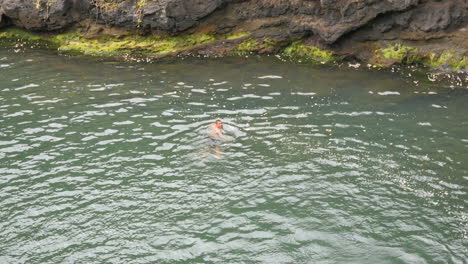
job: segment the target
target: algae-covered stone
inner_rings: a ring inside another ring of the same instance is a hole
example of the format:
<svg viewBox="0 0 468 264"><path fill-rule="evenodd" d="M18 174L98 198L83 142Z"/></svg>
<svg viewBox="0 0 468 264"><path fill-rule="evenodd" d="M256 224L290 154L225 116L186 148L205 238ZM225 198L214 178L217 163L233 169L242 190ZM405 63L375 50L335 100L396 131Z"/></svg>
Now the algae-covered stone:
<svg viewBox="0 0 468 264"><path fill-rule="evenodd" d="M216 41L215 36L205 33L187 34L176 36L153 36L129 35L120 38L111 36L102 36L98 39L91 39L86 37L75 31L68 32L54 35L42 35L32 34L22 30L14 28L0 31L0 39L18 42L39 42L49 44L62 52L104 56L113 56L127 54L162 55L160 54L176 53L187 50Z"/></svg>
<svg viewBox="0 0 468 264"><path fill-rule="evenodd" d="M267 38L253 38L248 38L243 41L233 49L233 53L242 54L250 53L263 54L272 54L277 52L282 49L283 41L279 39Z"/></svg>
<svg viewBox="0 0 468 264"><path fill-rule="evenodd" d="M307 45L302 41L298 40L300 41L295 41L284 50L285 54L294 57L313 60L313 62L324 63L330 63L338 60L338 57L334 55L332 51L327 50L323 50L315 46L311 46Z"/></svg>
<svg viewBox="0 0 468 264"><path fill-rule="evenodd" d="M424 62L424 64L432 68L447 68L454 70L467 70L468 68L468 57L466 56L457 55L451 50L447 50L443 52L439 55L439 56L432 52Z"/></svg>
<svg viewBox="0 0 468 264"><path fill-rule="evenodd" d="M462 54L460 54L453 50L445 50L437 52L424 52L415 47L407 46L400 43L397 43L392 45L388 45L384 48L379 48L374 51L374 56L372 59L372 63L380 67L387 67L395 64L406 65L414 65L416 64L423 65L432 69L464 70L468 68L468 58Z"/></svg>
<svg viewBox="0 0 468 264"><path fill-rule="evenodd" d="M415 62L417 57L418 49L400 44L401 43L397 43L393 45L388 45L387 47L383 48L376 49L374 52L374 56L372 59L373 64L382 67L387 67L396 64L410 64Z"/></svg>

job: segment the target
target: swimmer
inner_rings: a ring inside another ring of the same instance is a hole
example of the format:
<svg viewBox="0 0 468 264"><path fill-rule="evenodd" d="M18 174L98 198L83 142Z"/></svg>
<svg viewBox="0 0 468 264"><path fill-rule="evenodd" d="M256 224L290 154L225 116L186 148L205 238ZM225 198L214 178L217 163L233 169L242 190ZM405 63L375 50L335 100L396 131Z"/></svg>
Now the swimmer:
<svg viewBox="0 0 468 264"><path fill-rule="evenodd" d="M223 124L221 120L216 120L215 122L210 125L211 126L211 130L208 136L211 140L211 145L214 146L215 154L218 158L223 158L223 156L221 153L220 147L219 146L221 141L224 137L222 133Z"/></svg>
<svg viewBox="0 0 468 264"><path fill-rule="evenodd" d="M211 124L211 132L209 133L209 137L212 138L223 138L222 130L223 126L223 124L221 120L216 120L215 122Z"/></svg>

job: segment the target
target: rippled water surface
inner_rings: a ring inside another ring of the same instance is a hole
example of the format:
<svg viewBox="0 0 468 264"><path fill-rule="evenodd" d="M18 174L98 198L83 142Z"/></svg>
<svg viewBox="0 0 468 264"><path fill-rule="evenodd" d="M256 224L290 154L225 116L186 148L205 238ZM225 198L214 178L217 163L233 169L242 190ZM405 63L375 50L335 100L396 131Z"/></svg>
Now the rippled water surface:
<svg viewBox="0 0 468 264"><path fill-rule="evenodd" d="M0 58L0 263L467 263L468 231L467 195L468 177L468 89L452 89L436 84L416 84L396 74L320 68L279 62L269 58L204 60L195 59L149 64L137 64L82 58L69 58L38 51L19 53L2 50ZM209 124L218 118L224 121L226 140L215 146L207 137Z"/></svg>

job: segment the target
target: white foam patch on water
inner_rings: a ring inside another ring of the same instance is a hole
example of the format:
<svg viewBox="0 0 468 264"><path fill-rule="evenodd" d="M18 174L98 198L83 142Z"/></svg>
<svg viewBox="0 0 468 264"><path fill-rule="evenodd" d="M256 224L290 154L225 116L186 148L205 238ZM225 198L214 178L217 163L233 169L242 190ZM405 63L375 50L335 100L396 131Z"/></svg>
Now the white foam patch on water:
<svg viewBox="0 0 468 264"><path fill-rule="evenodd" d="M25 98L30 101L30 100L42 98L46 97L44 96L39 96L34 93L32 94L30 94L22 95L21 98Z"/></svg>
<svg viewBox="0 0 468 264"><path fill-rule="evenodd" d="M194 102L190 102L186 104L188 104L189 105L202 106L206 105L204 103Z"/></svg>
<svg viewBox="0 0 468 264"><path fill-rule="evenodd" d="M12 141L0 141L0 146L5 145L9 145L17 143L19 141L14 140L10 140Z"/></svg>
<svg viewBox="0 0 468 264"><path fill-rule="evenodd" d="M64 99L51 99L51 100L35 101L31 102L32 104L36 104L41 105L51 103L56 103L62 101L64 101Z"/></svg>
<svg viewBox="0 0 468 264"><path fill-rule="evenodd" d="M295 95L310 96L316 95L316 93L312 92L307 93L301 92L293 92L290 94Z"/></svg>
<svg viewBox="0 0 468 264"><path fill-rule="evenodd" d="M175 145L171 143L163 143L162 146L157 147L155 150L158 151L162 151L171 150Z"/></svg>
<svg viewBox="0 0 468 264"><path fill-rule="evenodd" d="M23 152L32 148L31 146L24 144L16 144L16 145L9 147L1 149L0 148L0 152L8 153L15 152Z"/></svg>
<svg viewBox="0 0 468 264"><path fill-rule="evenodd" d="M122 103L107 103L109 104L95 105L93 106L96 108L108 108L113 107L125 105Z"/></svg>
<svg viewBox="0 0 468 264"><path fill-rule="evenodd" d="M95 174L100 173L106 171L103 169L87 169L89 170L85 170L84 173L89 174Z"/></svg>
<svg viewBox="0 0 468 264"><path fill-rule="evenodd" d="M400 93L395 91L386 91L384 92L378 92L379 95L384 95L382 96L391 95L400 95Z"/></svg>
<svg viewBox="0 0 468 264"><path fill-rule="evenodd" d="M19 90L27 89L28 88L39 87L39 85L37 84L32 83L32 84L25 85L14 89L18 91Z"/></svg>
<svg viewBox="0 0 468 264"><path fill-rule="evenodd" d="M107 89L106 87L103 87L99 88L91 89L88 91L103 91Z"/></svg>
<svg viewBox="0 0 468 264"><path fill-rule="evenodd" d="M447 109L447 106L442 106L435 104L430 105L435 108L442 108Z"/></svg>
<svg viewBox="0 0 468 264"><path fill-rule="evenodd" d="M22 131L27 134L32 134L44 131L44 129L42 128L27 128Z"/></svg>
<svg viewBox="0 0 468 264"><path fill-rule="evenodd" d="M229 83L226 81L222 81L224 82L213 83L214 86L218 86L221 85Z"/></svg>
<svg viewBox="0 0 468 264"><path fill-rule="evenodd" d="M49 127L56 128L63 128L68 126L66 125L65 125L58 123L52 123L48 124Z"/></svg>
<svg viewBox="0 0 468 264"><path fill-rule="evenodd" d="M283 106L285 107L280 107L280 109L297 110L300 108L296 106Z"/></svg>
<svg viewBox="0 0 468 264"><path fill-rule="evenodd" d="M127 120L129 121L115 122L114 121L113 125L129 125L134 123L135 122L131 121Z"/></svg>
<svg viewBox="0 0 468 264"><path fill-rule="evenodd" d="M259 115L263 114L267 112L267 110L263 109L240 109L238 110L232 111L234 110L218 110L212 113L217 114L235 115L239 114L254 115Z"/></svg>
<svg viewBox="0 0 468 264"><path fill-rule="evenodd" d="M375 113L370 111L356 112L340 112L332 111L334 112L323 114L326 116L331 116L335 115L342 116L362 116L371 115Z"/></svg>
<svg viewBox="0 0 468 264"><path fill-rule="evenodd" d="M133 98L129 99L121 100L124 101L129 102L135 104L147 102L156 101L159 99L157 98Z"/></svg>
<svg viewBox="0 0 468 264"><path fill-rule="evenodd" d="M4 117L11 117L24 116L25 114L29 114L33 112L30 110L21 110L23 111L16 112L8 115L4 115Z"/></svg>
<svg viewBox="0 0 468 264"><path fill-rule="evenodd" d="M113 87L124 86L124 83L110 83L112 84L107 84L104 86L109 87Z"/></svg>
<svg viewBox="0 0 468 264"><path fill-rule="evenodd" d="M141 157L142 159L153 160L162 160L165 158L159 155L153 154L148 154L150 155L145 155Z"/></svg>
<svg viewBox="0 0 468 264"><path fill-rule="evenodd" d="M207 93L205 89L191 89L191 91L197 93L201 93L206 94Z"/></svg>
<svg viewBox="0 0 468 264"><path fill-rule="evenodd" d="M418 122L417 124L421 126L432 126L431 123L427 122Z"/></svg>
<svg viewBox="0 0 468 264"><path fill-rule="evenodd" d="M83 138L82 137L82 141L87 141L98 138L95 136L88 136Z"/></svg>
<svg viewBox="0 0 468 264"><path fill-rule="evenodd" d="M266 76L261 76L257 78L259 79L280 79L284 78L282 76L274 75L264 75Z"/></svg>
<svg viewBox="0 0 468 264"><path fill-rule="evenodd" d="M41 136L36 138L30 139L33 141L51 142L54 142L59 141L65 139L63 138L51 136L44 135L46 136Z"/></svg>
<svg viewBox="0 0 468 264"><path fill-rule="evenodd" d="M243 95L242 96L242 97L247 98L260 98L260 96L253 94L245 94Z"/></svg>
<svg viewBox="0 0 468 264"><path fill-rule="evenodd" d="M170 127L170 125L166 125L162 124L159 122L155 122L150 124L151 126L160 127Z"/></svg>
<svg viewBox="0 0 468 264"><path fill-rule="evenodd" d="M106 129L105 131L98 133L93 134L96 136L105 136L114 134L118 132L118 130L114 129Z"/></svg>
<svg viewBox="0 0 468 264"><path fill-rule="evenodd" d="M54 158L56 157L45 154L38 154L40 155L33 156L33 160L49 160L56 159Z"/></svg>
<svg viewBox="0 0 468 264"><path fill-rule="evenodd" d="M144 92L140 91L133 90L129 91L131 94L144 94Z"/></svg>
<svg viewBox="0 0 468 264"><path fill-rule="evenodd" d="M96 143L96 145L106 145L122 141L122 139L110 139L112 140L107 140L101 141Z"/></svg>

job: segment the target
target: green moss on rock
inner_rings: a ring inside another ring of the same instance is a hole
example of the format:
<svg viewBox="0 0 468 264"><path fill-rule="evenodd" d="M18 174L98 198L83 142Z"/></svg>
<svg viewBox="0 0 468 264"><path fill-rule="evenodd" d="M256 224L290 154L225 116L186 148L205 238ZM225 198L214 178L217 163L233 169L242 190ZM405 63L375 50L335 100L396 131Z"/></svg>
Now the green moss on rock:
<svg viewBox="0 0 468 264"><path fill-rule="evenodd" d="M234 52L241 53L246 53L253 52L259 49L259 41L253 38L250 38L240 43L234 50Z"/></svg>
<svg viewBox="0 0 468 264"><path fill-rule="evenodd" d="M269 38L248 38L243 41L235 47L232 51L232 53L237 54L247 54L251 53L262 54L270 54L278 52L281 49L282 43L280 40Z"/></svg>
<svg viewBox="0 0 468 264"><path fill-rule="evenodd" d="M453 70L468 69L468 59L466 56L458 55L452 50L446 50L441 53L426 53L414 47L406 46L397 42L396 44L390 45L384 48L379 48L374 51L374 56L372 59L372 63L379 67L387 67L394 64L409 65L417 64L426 66L433 69L446 68Z"/></svg>
<svg viewBox="0 0 468 264"><path fill-rule="evenodd" d="M309 60L316 63L331 63L340 59L332 51L324 50L314 46L306 45L303 40L297 40L290 42L284 39L260 38L248 37L252 34L248 32L238 32L216 35L205 33L196 33L174 36L144 36L135 34L122 37L102 36L96 39L88 38L75 31L52 35L35 34L16 28L0 29L0 40L3 46L20 47L30 46L52 48L64 53L81 54L99 56L122 56L128 54L138 54L154 56L159 56L169 54L187 54L198 47L215 42L221 43L227 40L233 40L224 54L246 54L250 53L265 54L274 54L282 51L289 56ZM369 46L369 50L374 52L369 62L380 67L386 67L396 64L410 65L415 64L424 65L433 69L468 70L468 57L455 50L445 50L441 52L433 51L427 53L412 47L397 43L381 47ZM217 50L213 49L214 55Z"/></svg>
<svg viewBox="0 0 468 264"><path fill-rule="evenodd" d="M294 41L289 46L285 48L284 53L290 56L294 57L310 59L315 62L324 63L330 63L338 60L338 57L334 55L333 51L323 50L314 46L310 46L306 45L303 41Z"/></svg>
<svg viewBox="0 0 468 264"><path fill-rule="evenodd" d="M413 47L403 45L398 43L392 45L388 45L384 48L379 48L374 51L374 55L372 59L372 63L379 67L387 67L396 64L409 64L418 63L420 60L420 56L418 53L418 49Z"/></svg>
<svg viewBox="0 0 468 264"><path fill-rule="evenodd" d="M431 53L428 57L424 62L425 65L430 67L431 68L435 68L448 67L454 70L468 69L468 57L464 56L460 56L455 55L454 51L448 50L442 52L438 57L435 53Z"/></svg>
<svg viewBox="0 0 468 264"><path fill-rule="evenodd" d="M70 32L49 36L43 36L35 35L19 29L8 29L0 32L0 39L8 40L16 42L42 42L51 44L60 51L70 53L79 53L88 55L111 56L120 55L128 53L139 53L149 55L161 55L170 53L183 51L216 41L215 37L206 33L164 37L160 36L152 36L130 35L120 38L108 36L104 36L98 39L89 39L76 32Z"/></svg>
<svg viewBox="0 0 468 264"><path fill-rule="evenodd" d="M417 53L417 49L412 47L406 46L403 45L398 43L392 46L387 46L389 47L380 50L380 51L385 59L394 60L400 62L402 62L413 54Z"/></svg>
<svg viewBox="0 0 468 264"><path fill-rule="evenodd" d="M147 36L131 35L121 38L110 37L97 40L87 39L74 33L70 33L68 34L56 36L55 39L59 45L59 50L64 51L74 51L91 55L112 55L124 53L138 53L150 55L160 55L187 50L192 48L212 42L216 40L213 36L206 34L195 34L179 36L159 37L161 36Z"/></svg>
<svg viewBox="0 0 468 264"><path fill-rule="evenodd" d="M44 41L44 38L38 35L22 30L15 28L9 28L1 31L0 32L0 39L8 41L23 42L39 42Z"/></svg>
<svg viewBox="0 0 468 264"><path fill-rule="evenodd" d="M228 40L232 40L244 38L249 36L252 34L249 32L239 31L237 32L233 32L227 35L226 39Z"/></svg>

